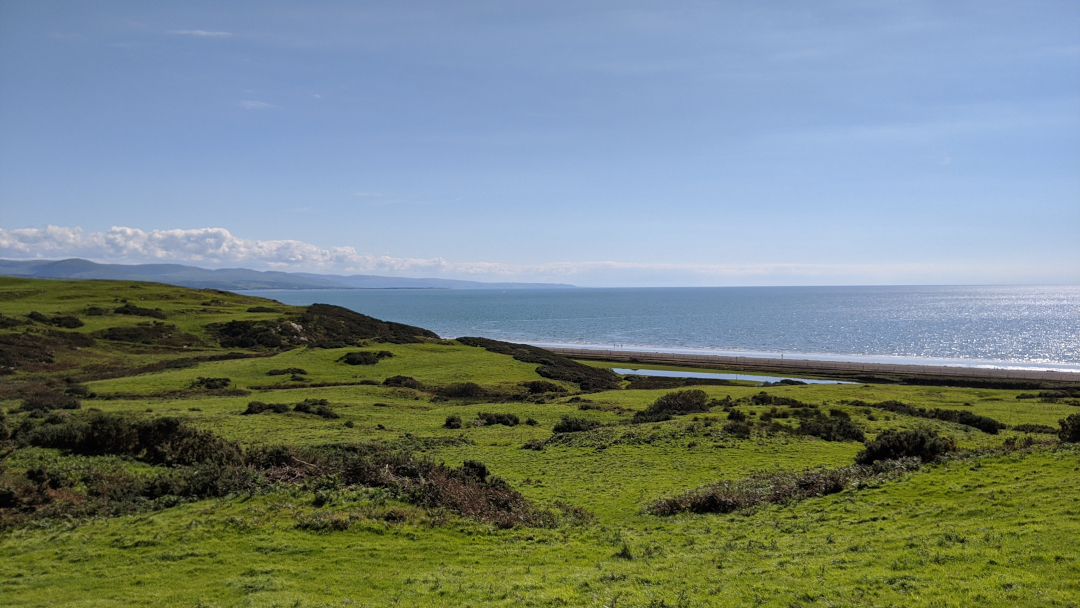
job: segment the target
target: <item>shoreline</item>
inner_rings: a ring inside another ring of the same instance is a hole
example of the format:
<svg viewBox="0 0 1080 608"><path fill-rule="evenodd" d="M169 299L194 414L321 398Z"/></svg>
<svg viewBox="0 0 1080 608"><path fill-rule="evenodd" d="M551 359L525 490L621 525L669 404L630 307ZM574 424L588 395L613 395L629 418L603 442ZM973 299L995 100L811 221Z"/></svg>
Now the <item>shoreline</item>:
<svg viewBox="0 0 1080 608"><path fill-rule="evenodd" d="M544 346L549 351L572 358L631 363L648 363L722 369L774 371L786 373L821 374L845 376L875 374L906 376L932 376L943 379L952 378L964 380L1017 381L1043 381L1069 383L1080 383L1080 372L1068 371L937 365L922 365L825 360L798 358L774 358L759 356L735 356L590 348L574 348L562 346Z"/></svg>

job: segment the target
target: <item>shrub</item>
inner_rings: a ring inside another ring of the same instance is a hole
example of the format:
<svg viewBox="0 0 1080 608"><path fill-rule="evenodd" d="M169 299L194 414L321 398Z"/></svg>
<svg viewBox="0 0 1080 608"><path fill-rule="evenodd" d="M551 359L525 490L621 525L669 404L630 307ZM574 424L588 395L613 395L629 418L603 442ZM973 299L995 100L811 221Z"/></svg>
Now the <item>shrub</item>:
<svg viewBox="0 0 1080 608"><path fill-rule="evenodd" d="M220 390L228 388L231 383L231 378L226 378L199 377L191 383L192 388L199 388L209 390Z"/></svg>
<svg viewBox="0 0 1080 608"><path fill-rule="evenodd" d="M116 314L147 317L159 319L165 319L166 317L165 313L159 309L142 308L129 303L127 303L122 306L117 308L112 311Z"/></svg>
<svg viewBox="0 0 1080 608"><path fill-rule="evenodd" d="M743 412L739 410L733 409L728 414L727 419L732 421L745 422L747 419L747 415Z"/></svg>
<svg viewBox="0 0 1080 608"><path fill-rule="evenodd" d="M1072 414L1067 417L1058 421L1060 428L1058 434L1059 440L1063 443L1080 443L1080 414Z"/></svg>
<svg viewBox="0 0 1080 608"><path fill-rule="evenodd" d="M1057 434L1059 429L1046 425L1036 424L1020 424L1012 427L1012 430L1019 432L1028 433L1051 434Z"/></svg>
<svg viewBox="0 0 1080 608"><path fill-rule="evenodd" d="M798 432L805 435L815 436L827 441L866 441L863 431L849 419L843 418L834 418L828 419L819 418L800 421Z"/></svg>
<svg viewBox="0 0 1080 608"><path fill-rule="evenodd" d="M850 419L850 415L843 410L838 409L834 408L830 408L829 412L829 416L835 418Z"/></svg>
<svg viewBox="0 0 1080 608"><path fill-rule="evenodd" d="M526 419L525 424L529 426L536 426L540 423L534 419L530 417Z"/></svg>
<svg viewBox="0 0 1080 608"><path fill-rule="evenodd" d="M523 382L521 385L527 389L530 394L559 393L566 393L567 389L557 384L550 382L541 380L539 381L535 381Z"/></svg>
<svg viewBox="0 0 1080 608"><path fill-rule="evenodd" d="M255 306L253 307L249 307L247 310L248 313L273 313L278 311L274 308L263 306Z"/></svg>
<svg viewBox="0 0 1080 608"><path fill-rule="evenodd" d="M699 389L692 389L669 393L662 396L647 408L634 414L631 423L657 422L671 419L672 416L701 412L707 412L709 409L707 393Z"/></svg>
<svg viewBox="0 0 1080 608"><path fill-rule="evenodd" d="M449 429L460 429L462 426L462 421L460 416L456 415L450 415L446 417L443 427Z"/></svg>
<svg viewBox="0 0 1080 608"><path fill-rule="evenodd" d="M304 413L314 414L323 418L330 419L340 418L340 415L331 409L326 399L313 399L309 398L299 403L294 407L294 411Z"/></svg>
<svg viewBox="0 0 1080 608"><path fill-rule="evenodd" d="M478 413L477 417L487 426L497 425L512 426L518 425L520 421L517 415L511 413L507 414L499 413Z"/></svg>
<svg viewBox="0 0 1080 608"><path fill-rule="evenodd" d="M153 322L140 323L134 326L123 326L108 328L96 334L101 337L108 340L144 344L161 344L172 345L193 344L198 342L198 338L181 330L175 325L155 321Z"/></svg>
<svg viewBox="0 0 1080 608"><path fill-rule="evenodd" d="M778 405L794 407L807 407L807 404L791 398L774 396L763 391L750 397L750 403L754 405Z"/></svg>
<svg viewBox="0 0 1080 608"><path fill-rule="evenodd" d="M47 317L44 315L35 311L28 314L27 317L33 321L58 327L72 329L81 327L85 324L81 320L74 316L57 314L51 317Z"/></svg>
<svg viewBox="0 0 1080 608"><path fill-rule="evenodd" d="M394 376L387 378L383 381L383 385L388 386L407 388L417 390L422 389L422 384L418 381L411 377L398 375L400 376Z"/></svg>
<svg viewBox="0 0 1080 608"><path fill-rule="evenodd" d="M952 450L953 446L950 440L941 437L931 430L904 430L903 431L889 430L884 431L880 434L861 451L857 455L855 461L859 464L871 464L877 461L913 457L918 458L924 462L928 462L939 456Z"/></svg>
<svg viewBox="0 0 1080 608"><path fill-rule="evenodd" d="M62 393L58 391L48 389L44 389L36 392L23 399L19 410L28 412L37 411L49 411L58 409L65 410L72 410L81 408L81 401L75 396Z"/></svg>
<svg viewBox="0 0 1080 608"><path fill-rule="evenodd" d="M200 463L211 463L222 465L239 463L241 452L236 444L221 439L209 432L191 428L174 418L156 418L148 420L133 421L116 415L95 413L88 417L55 425L46 425L20 430L17 438L20 442L39 447L66 449L81 455L127 455L152 464L169 465L188 465Z"/></svg>
<svg viewBox="0 0 1080 608"><path fill-rule="evenodd" d="M305 375L309 373L301 368L294 368L277 369L273 369L268 371L266 375L270 376L291 375Z"/></svg>
<svg viewBox="0 0 1080 608"><path fill-rule="evenodd" d="M602 426L602 423L598 421L564 415L553 427L553 433L567 433L589 431Z"/></svg>
<svg viewBox="0 0 1080 608"><path fill-rule="evenodd" d="M246 415L259 414L264 412L283 413L287 412L290 408L287 404L279 403L271 403L269 404L258 401L251 401L248 405L246 410L241 415Z"/></svg>
<svg viewBox="0 0 1080 608"><path fill-rule="evenodd" d="M358 351L348 353L337 360L348 365L373 365L378 363L379 359L376 353L368 351Z"/></svg>
<svg viewBox="0 0 1080 608"><path fill-rule="evenodd" d="M526 441L522 448L523 449L538 451L542 451L544 447L544 442L541 440L533 438Z"/></svg>
<svg viewBox="0 0 1080 608"><path fill-rule="evenodd" d="M466 399L483 398L488 393L479 385L472 382L465 382L447 385L436 390L438 395L447 398Z"/></svg>
<svg viewBox="0 0 1080 608"><path fill-rule="evenodd" d="M882 462L872 465L855 465L834 469L809 469L797 472L777 472L759 473L743 479L717 482L690 491L678 496L657 501L647 507L648 512L655 515L668 516L684 513L729 513L737 511L748 511L765 504L784 504L809 498L837 493L849 487L857 487L903 476L919 468L918 460L908 460Z"/></svg>
<svg viewBox="0 0 1080 608"><path fill-rule="evenodd" d="M724 432L740 438L746 438L750 436L751 432L751 428L745 421L731 420L723 428Z"/></svg>

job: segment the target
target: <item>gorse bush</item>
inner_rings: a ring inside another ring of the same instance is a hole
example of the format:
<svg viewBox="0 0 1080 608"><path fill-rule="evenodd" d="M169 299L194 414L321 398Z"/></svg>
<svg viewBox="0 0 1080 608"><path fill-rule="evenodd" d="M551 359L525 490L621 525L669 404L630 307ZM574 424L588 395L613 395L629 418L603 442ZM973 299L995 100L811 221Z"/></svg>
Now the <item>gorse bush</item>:
<svg viewBox="0 0 1080 608"><path fill-rule="evenodd" d="M460 429L462 426L462 420L460 416L456 415L450 415L446 417L443 427L449 429Z"/></svg>
<svg viewBox="0 0 1080 608"><path fill-rule="evenodd" d="M453 399L474 399L486 397L487 393L480 385L472 382L462 382L448 385L437 389L436 394L443 397Z"/></svg>
<svg viewBox="0 0 1080 608"><path fill-rule="evenodd" d="M293 408L296 412L312 414L328 419L335 419L340 418L340 414L336 413L330 406L326 399L311 399L309 398L299 403Z"/></svg>
<svg viewBox="0 0 1080 608"><path fill-rule="evenodd" d="M668 393L660 397L646 409L638 412L631 418L631 423L659 422L671 419L674 415L682 415L709 411L708 398L707 394L699 388Z"/></svg>
<svg viewBox="0 0 1080 608"><path fill-rule="evenodd" d="M558 434L589 431L602 426L602 422L582 418L572 417L568 415L563 415L559 421L553 427L553 432Z"/></svg>
<svg viewBox="0 0 1080 608"><path fill-rule="evenodd" d="M569 392L565 388L557 384L546 381L541 380L537 381L531 381L520 383L531 394L558 393L564 393Z"/></svg>
<svg viewBox="0 0 1080 608"><path fill-rule="evenodd" d="M974 414L968 411L943 409L936 408L931 410L914 407L899 401L891 400L872 404L857 400L848 403L861 407L870 407L911 416L957 423L974 428L990 434L997 434L999 430L1007 428L1007 426L989 417Z"/></svg>
<svg viewBox="0 0 1080 608"><path fill-rule="evenodd" d="M342 362L348 365L374 365L378 363L379 359L377 353L368 351L357 351L355 352L350 352L338 359L339 362Z"/></svg>
<svg viewBox="0 0 1080 608"><path fill-rule="evenodd" d="M422 384L418 381L411 377L398 375L386 378L383 382L383 385L388 386L407 388L418 390L423 388Z"/></svg>
<svg viewBox="0 0 1080 608"><path fill-rule="evenodd" d="M63 328L72 329L81 327L85 324L75 316L58 314L48 318L44 315L35 311L28 314L27 316L30 320L41 323Z"/></svg>
<svg viewBox="0 0 1080 608"><path fill-rule="evenodd" d="M185 465L208 463L223 465L240 463L241 450L235 443L222 440L211 433L188 427L176 418L158 418L134 421L120 416L101 413L95 413L87 417L69 420L63 424L38 426L25 429L20 428L16 438L20 443L40 447L64 449L80 455L116 455L129 456L152 464L165 465Z"/></svg>
<svg viewBox="0 0 1080 608"><path fill-rule="evenodd" d="M75 395L67 394L55 390L45 389L38 391L23 399L20 406L20 410L29 412L33 411L70 410L80 409L81 405L81 401Z"/></svg>
<svg viewBox="0 0 1080 608"><path fill-rule="evenodd" d="M918 458L924 462L929 462L955 448L949 439L941 437L932 431L923 429L898 431L890 429L882 432L871 442L867 444L865 449L858 453L855 460L859 464L870 464L883 460L892 460L902 458Z"/></svg>
<svg viewBox="0 0 1080 608"><path fill-rule="evenodd" d="M900 477L918 469L920 462L916 459L909 458L904 460L879 462L872 465L856 465L835 469L811 469L795 472L779 472L759 473L743 479L710 484L674 497L656 501L646 509L654 515L669 516L684 513L729 513L739 511L748 511L765 504L782 504L840 492L850 487L858 487Z"/></svg>
<svg viewBox="0 0 1080 608"><path fill-rule="evenodd" d="M841 442L846 441L865 441L863 430L849 419L841 418L814 418L801 420L797 432L804 435L814 436L824 440Z"/></svg>
<svg viewBox="0 0 1080 608"><path fill-rule="evenodd" d="M282 403L272 403L268 404L260 401L252 401L247 405L247 409L241 415L250 415L259 414L265 412L284 413L290 410L290 406Z"/></svg>
<svg viewBox="0 0 1080 608"><path fill-rule="evenodd" d="M270 376L291 375L306 375L309 373L307 371L301 368L292 367L294 368L276 369L272 369L268 371L266 375Z"/></svg>
<svg viewBox="0 0 1080 608"><path fill-rule="evenodd" d="M1058 434L1059 440L1063 443L1080 443L1080 414L1072 414L1065 418L1058 421L1060 428Z"/></svg>
<svg viewBox="0 0 1080 608"><path fill-rule="evenodd" d="M750 403L753 405L776 405L794 407L798 408L805 407L809 407L808 405L795 399L785 397L773 396L763 391L750 397Z"/></svg>
<svg viewBox="0 0 1080 608"><path fill-rule="evenodd" d="M477 414L478 419L486 426L500 425L509 426L517 426L520 422L519 417L511 413L484 413L482 412Z"/></svg>
<svg viewBox="0 0 1080 608"><path fill-rule="evenodd" d="M165 313L160 309L152 309L139 307L129 303L124 304L124 305L114 309L114 314L124 315L139 316L160 319L165 319L166 317Z"/></svg>
<svg viewBox="0 0 1080 608"><path fill-rule="evenodd" d="M228 388L232 382L230 378L199 377L190 384L192 388L211 390L220 390Z"/></svg>

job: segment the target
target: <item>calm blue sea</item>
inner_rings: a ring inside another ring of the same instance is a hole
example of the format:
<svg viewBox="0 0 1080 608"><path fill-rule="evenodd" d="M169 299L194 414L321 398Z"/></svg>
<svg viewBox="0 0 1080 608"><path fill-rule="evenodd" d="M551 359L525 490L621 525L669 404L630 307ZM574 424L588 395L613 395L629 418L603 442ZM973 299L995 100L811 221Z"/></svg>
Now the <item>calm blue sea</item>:
<svg viewBox="0 0 1080 608"><path fill-rule="evenodd" d="M522 290L274 290L244 292L298 305L319 302L340 305L374 317L428 328L444 337L475 336L545 345L619 346L626 349L775 355L779 353L804 358L915 363L1033 367L1080 370L1080 286L928 287L889 286L879 287L605 288Z"/></svg>

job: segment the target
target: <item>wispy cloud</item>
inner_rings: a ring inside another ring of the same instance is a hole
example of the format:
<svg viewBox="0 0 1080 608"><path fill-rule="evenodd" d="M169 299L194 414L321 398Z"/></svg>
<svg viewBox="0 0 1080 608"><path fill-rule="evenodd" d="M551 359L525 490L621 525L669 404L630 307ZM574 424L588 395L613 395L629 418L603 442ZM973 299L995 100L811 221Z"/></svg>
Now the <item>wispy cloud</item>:
<svg viewBox="0 0 1080 608"><path fill-rule="evenodd" d="M264 102L255 100L240 100L237 105L241 108L248 110L255 110L277 108L278 106Z"/></svg>
<svg viewBox="0 0 1080 608"><path fill-rule="evenodd" d="M200 37L221 38L232 36L233 34L229 32L202 30L178 30L170 32L177 35L184 35Z"/></svg>
<svg viewBox="0 0 1080 608"><path fill-rule="evenodd" d="M703 285L904 283L955 282L962 276L968 281L1001 282L1006 275L1022 277L1031 270L1020 264L1015 268L975 264L937 264L917 263L861 264L770 263L746 264L706 263L701 264L594 261L515 264L496 262L454 262L441 258L411 258L369 254L347 246L326 248L295 240L256 240L237 237L224 228L148 230L117 226L103 232L85 232L80 228L49 226L39 229L0 230L0 257L22 259L51 259L81 257L102 262L138 263L161 262L187 263L206 267L241 266L250 268L295 271L452 277L494 280L561 281L595 285ZM1074 275L1080 274L1080 266L1067 269Z"/></svg>

